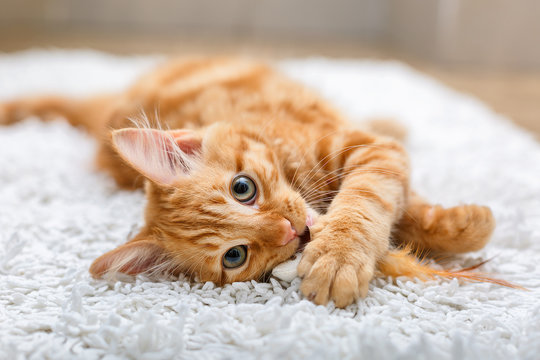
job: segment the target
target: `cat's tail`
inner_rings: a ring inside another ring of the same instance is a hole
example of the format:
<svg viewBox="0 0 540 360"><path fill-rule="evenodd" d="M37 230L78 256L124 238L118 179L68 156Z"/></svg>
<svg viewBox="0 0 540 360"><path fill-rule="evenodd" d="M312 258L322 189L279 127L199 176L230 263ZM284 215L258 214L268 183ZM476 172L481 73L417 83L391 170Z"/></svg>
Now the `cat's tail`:
<svg viewBox="0 0 540 360"><path fill-rule="evenodd" d="M88 98L80 99L58 96L43 96L25 97L5 102L0 102L0 125L10 125L30 117L37 117L44 121L54 120L61 118L66 120L72 125L78 127L82 127L94 136L101 134L105 125L106 117L106 113L118 95L103 95Z"/></svg>
<svg viewBox="0 0 540 360"><path fill-rule="evenodd" d="M450 270L440 270L430 266L426 260L422 260L409 248L403 248L390 250L384 258L378 263L378 270L385 276L389 276L394 278L402 276L412 278L417 278L423 280L433 279L439 277L450 279L455 278L475 282L487 282L496 284L507 287L526 290L522 287L504 280L494 278L484 273L474 271L484 264L489 260L484 261L470 267L452 271Z"/></svg>

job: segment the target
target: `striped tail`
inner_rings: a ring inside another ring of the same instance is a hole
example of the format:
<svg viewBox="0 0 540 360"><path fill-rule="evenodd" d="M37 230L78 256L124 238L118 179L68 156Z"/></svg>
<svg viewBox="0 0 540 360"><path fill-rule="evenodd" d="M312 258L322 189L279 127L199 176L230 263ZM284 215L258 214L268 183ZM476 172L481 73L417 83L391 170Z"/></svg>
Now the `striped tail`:
<svg viewBox="0 0 540 360"><path fill-rule="evenodd" d="M385 257L379 262L378 267L379 271L384 275L394 277L404 276L412 278L418 278L422 280L427 280L439 277L450 279L456 278L472 282L485 282L492 283L511 288L526 290L528 289L504 280L494 278L484 273L473 271L490 260L487 260L473 266L454 271L446 270L438 270L429 266L427 262L416 256L414 252L409 248L390 250Z"/></svg>

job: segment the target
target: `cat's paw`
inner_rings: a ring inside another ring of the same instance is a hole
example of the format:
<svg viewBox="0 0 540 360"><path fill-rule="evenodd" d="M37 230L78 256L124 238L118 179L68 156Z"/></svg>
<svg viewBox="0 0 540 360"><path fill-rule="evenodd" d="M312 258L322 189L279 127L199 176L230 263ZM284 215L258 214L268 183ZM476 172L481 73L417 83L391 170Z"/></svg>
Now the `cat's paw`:
<svg viewBox="0 0 540 360"><path fill-rule="evenodd" d="M298 267L298 275L303 278L300 289L303 295L317 304L324 305L333 300L336 306L342 308L367 295L370 281L374 274L375 261L367 255L359 243L349 236L338 236L334 233L323 230L315 234L314 238L306 247Z"/></svg>
<svg viewBox="0 0 540 360"><path fill-rule="evenodd" d="M475 205L463 205L450 208L444 208L440 206L434 206L427 211L424 216L423 223L424 229L430 236L429 242L432 250L455 253L459 253L479 250L485 246L489 239L495 227L495 221L491 211L488 207Z"/></svg>

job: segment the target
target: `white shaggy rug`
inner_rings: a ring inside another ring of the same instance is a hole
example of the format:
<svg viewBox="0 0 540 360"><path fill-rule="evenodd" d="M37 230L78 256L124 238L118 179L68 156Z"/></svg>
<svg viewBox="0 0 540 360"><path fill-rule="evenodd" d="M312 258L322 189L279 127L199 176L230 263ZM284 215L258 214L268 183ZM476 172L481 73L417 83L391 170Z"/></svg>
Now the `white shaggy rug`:
<svg viewBox="0 0 540 360"><path fill-rule="evenodd" d="M409 146L414 170L413 185L422 194L446 206L471 201L491 206L499 224L490 244L483 251L454 258L449 265L460 268L496 256L481 269L529 288L528 292L483 283L478 284L441 280L425 282L402 278L393 283L386 279L375 279L371 284L368 297L343 310L315 305L299 296L299 278L288 284L273 280L269 283L245 282L221 287L178 280L151 282L139 277L134 283L108 283L91 279L87 271L92 259L126 241L128 234L141 224L144 194L117 190L110 178L91 169L95 143L90 137L62 122L45 124L32 119L0 131L0 358L105 359L160 359L171 358L260 359L317 358L392 359L536 359L540 358L540 146L531 137L472 98L459 94L397 62L309 60L283 61L285 72L317 89L355 119L376 115L394 116L406 124L410 131ZM156 60L151 58L119 58L93 52L33 51L0 56L0 99L49 91L77 95L122 88Z"/></svg>

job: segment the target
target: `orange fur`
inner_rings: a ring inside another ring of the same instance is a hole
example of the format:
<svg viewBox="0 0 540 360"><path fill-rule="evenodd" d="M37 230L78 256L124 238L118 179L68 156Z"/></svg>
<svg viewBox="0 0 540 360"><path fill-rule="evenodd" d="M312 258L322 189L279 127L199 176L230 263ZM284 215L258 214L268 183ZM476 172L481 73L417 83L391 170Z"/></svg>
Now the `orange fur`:
<svg viewBox="0 0 540 360"><path fill-rule="evenodd" d="M144 185L148 199L143 229L133 240L97 258L90 270L95 278L114 271L132 274L154 272L185 273L201 280L222 283L260 278L296 252L310 225L311 242L307 244L297 272L303 277L301 292L320 305L332 300L341 308L366 295L369 282L378 269L391 276L451 275L415 263L411 256L391 250L395 243L423 251L458 253L479 249L487 243L495 223L489 209L474 205L446 209L426 203L409 190L409 158L399 140L405 132L387 121L374 122L362 129L353 127L331 106L314 93L280 75L264 64L245 59L193 57L170 62L143 76L127 92L79 100L56 97L18 99L0 105L0 123L10 124L29 115L37 115L45 119L65 116L74 126L83 126L100 141L96 165L111 174L122 188L136 188ZM232 198L231 182L239 175L248 176L255 182L258 191L252 203L244 204ZM222 261L225 252L236 246L246 246L248 259L239 268L225 268ZM453 272L453 276L482 280L486 278Z"/></svg>

